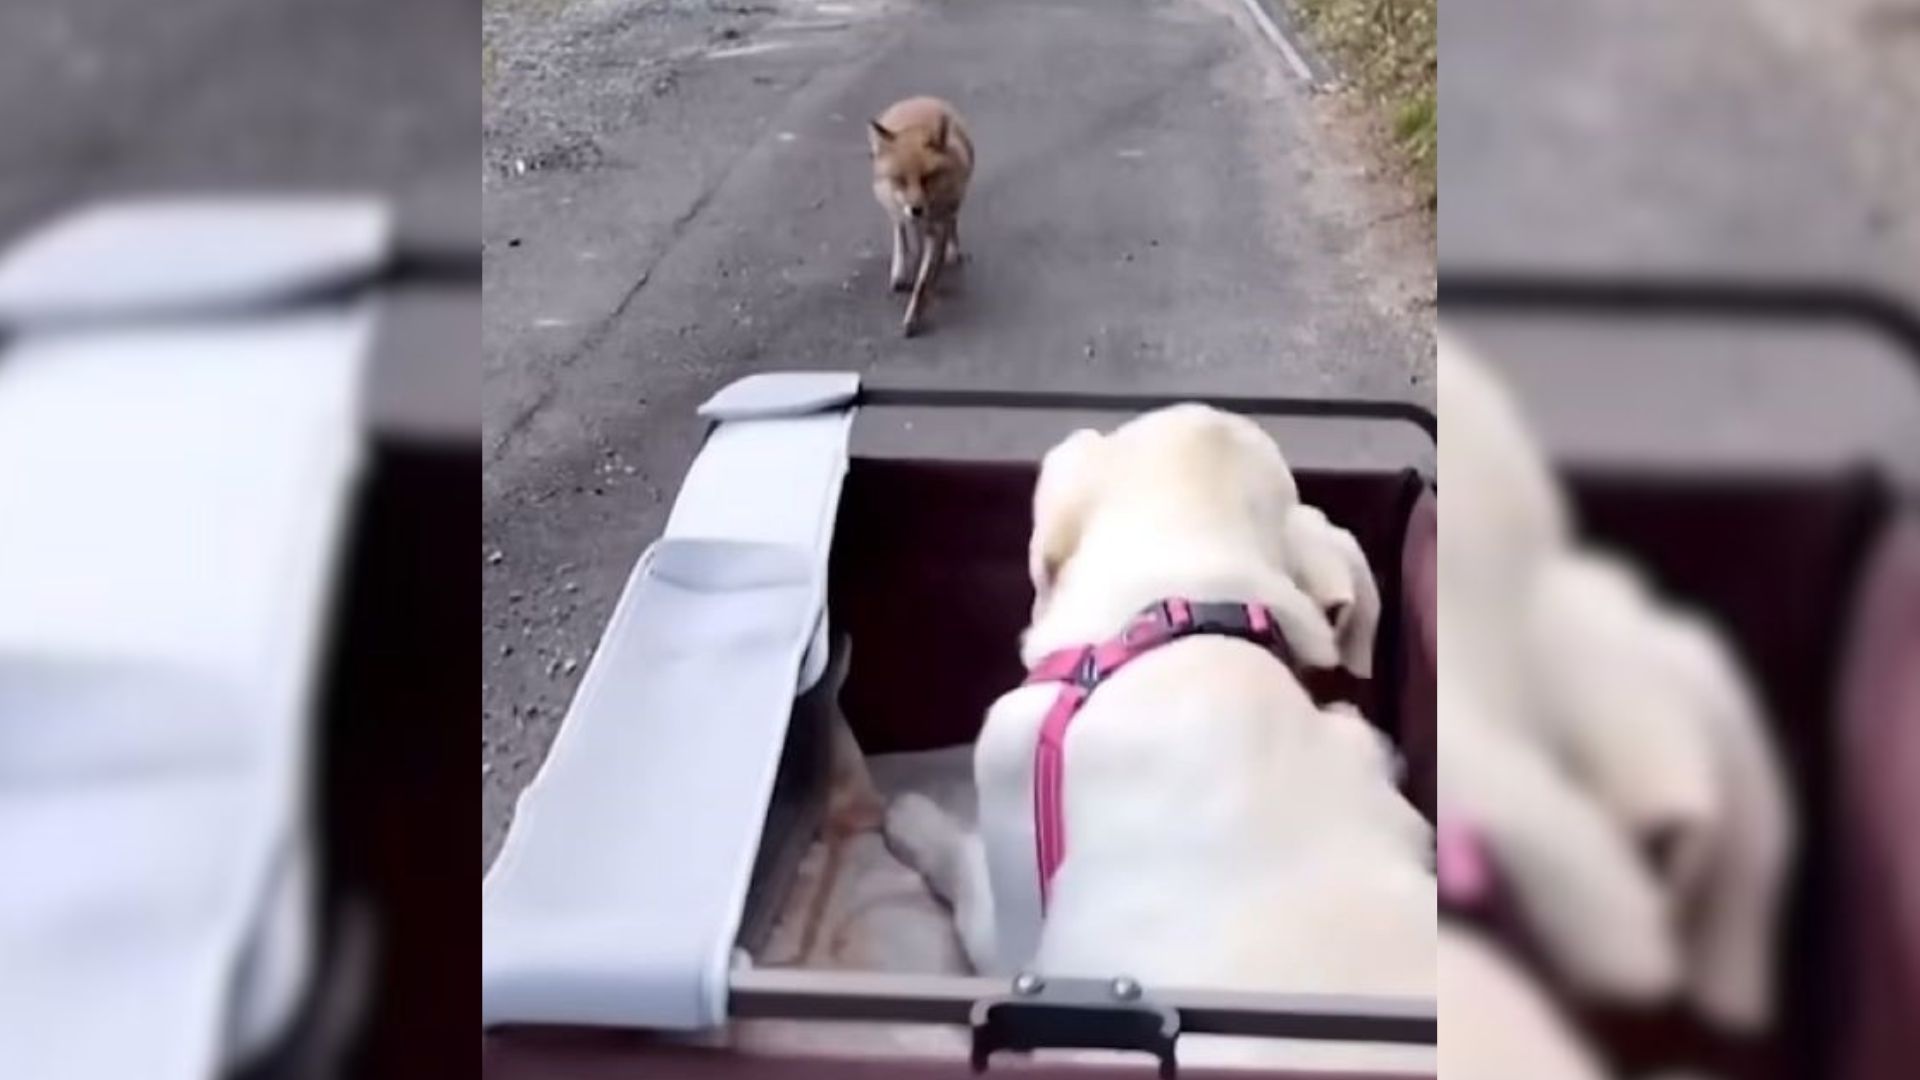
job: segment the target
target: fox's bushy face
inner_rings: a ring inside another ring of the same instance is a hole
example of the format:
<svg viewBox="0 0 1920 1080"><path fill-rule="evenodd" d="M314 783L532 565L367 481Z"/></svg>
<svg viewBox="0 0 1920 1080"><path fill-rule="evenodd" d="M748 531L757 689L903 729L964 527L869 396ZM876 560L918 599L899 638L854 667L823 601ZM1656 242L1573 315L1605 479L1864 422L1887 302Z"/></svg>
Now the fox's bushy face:
<svg viewBox="0 0 1920 1080"><path fill-rule="evenodd" d="M876 121L869 122L876 194L907 218L918 219L948 215L958 208L966 180L964 165L951 150L949 124L944 120L930 127L891 131Z"/></svg>

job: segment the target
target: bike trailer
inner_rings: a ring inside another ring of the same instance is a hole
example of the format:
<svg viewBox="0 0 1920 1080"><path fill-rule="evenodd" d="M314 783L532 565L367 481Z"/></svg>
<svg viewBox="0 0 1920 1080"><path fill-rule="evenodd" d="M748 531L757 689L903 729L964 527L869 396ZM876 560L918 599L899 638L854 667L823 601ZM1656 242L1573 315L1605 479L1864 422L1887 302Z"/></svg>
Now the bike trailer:
<svg viewBox="0 0 1920 1080"><path fill-rule="evenodd" d="M483 1066L490 1079L790 1075L889 1077L960 1076L977 1067L1022 1068L994 1051L1070 1047L1138 1051L1107 1066L1040 1056L1021 1071L1063 1076L1130 1074L1158 1059L1169 1075L1185 1032L1432 1048L1436 1027L1433 1001L1207 993L1090 983L760 967L755 956L819 822L827 784L828 688L838 642L850 642L852 659L838 701L868 755L970 744L990 701L1023 677L1015 646L1032 604L1025 559L1038 454L1008 458L932 455L909 433L901 451L874 450L854 420L898 409L950 420L972 411L1003 419L1093 410L1109 421L1168 402L1150 397L881 389L843 372L758 374L721 389L700 410L713 425L681 488L662 536L637 562L541 770L522 794L509 834L483 885ZM1433 785L1435 492L1427 475L1415 468L1297 469L1303 495L1360 538L1384 592L1372 718L1404 746L1412 794L1430 812ZM740 1027L771 1018L813 1024L944 1025L963 1036L955 1053L893 1055L852 1044L804 1054L747 1045ZM1411 404L1226 398L1213 403L1244 413L1414 423L1431 449L1432 414Z"/></svg>

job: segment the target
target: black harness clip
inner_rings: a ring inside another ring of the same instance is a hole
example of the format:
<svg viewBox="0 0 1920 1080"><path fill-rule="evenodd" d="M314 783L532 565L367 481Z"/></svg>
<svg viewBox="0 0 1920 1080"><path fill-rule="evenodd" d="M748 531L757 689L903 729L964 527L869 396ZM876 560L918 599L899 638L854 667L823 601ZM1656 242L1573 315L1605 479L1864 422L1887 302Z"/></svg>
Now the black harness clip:
<svg viewBox="0 0 1920 1080"><path fill-rule="evenodd" d="M1044 1049L1102 1049L1150 1053L1158 1060L1161 1080L1177 1080L1176 1043L1181 1029L1177 1010L1148 1001L1138 981L1123 976L1110 980L1077 979L1048 979L1025 973L1014 980L1011 994L976 1001L971 1012L972 1041L971 1064L974 1072L985 1072L992 1054L1001 1050L1023 1052Z"/></svg>

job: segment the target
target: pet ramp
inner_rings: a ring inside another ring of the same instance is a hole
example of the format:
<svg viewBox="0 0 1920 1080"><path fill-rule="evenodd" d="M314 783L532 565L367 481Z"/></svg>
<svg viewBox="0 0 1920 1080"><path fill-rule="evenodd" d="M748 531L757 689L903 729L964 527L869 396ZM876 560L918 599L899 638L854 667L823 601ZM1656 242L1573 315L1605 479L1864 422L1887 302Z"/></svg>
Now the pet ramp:
<svg viewBox="0 0 1920 1080"><path fill-rule="evenodd" d="M0 256L0 662L0 864L13 868L0 892L0 1032L8 1075L47 1080L206 1080L252 1060L286 1030L312 980L315 870L306 803L312 709L335 562L365 449L360 393L375 324L374 300L345 288L376 274L391 256L390 216L380 200L221 197L110 203L56 221Z"/></svg>
<svg viewBox="0 0 1920 1080"><path fill-rule="evenodd" d="M782 373L752 376L724 388L699 409L716 424L682 485L664 534L637 562L540 772L520 796L513 825L483 885L482 1027L519 1023L572 1024L694 1030L726 1022L729 968L795 697L821 678L827 663L825 605L828 558L859 382L852 373Z"/></svg>

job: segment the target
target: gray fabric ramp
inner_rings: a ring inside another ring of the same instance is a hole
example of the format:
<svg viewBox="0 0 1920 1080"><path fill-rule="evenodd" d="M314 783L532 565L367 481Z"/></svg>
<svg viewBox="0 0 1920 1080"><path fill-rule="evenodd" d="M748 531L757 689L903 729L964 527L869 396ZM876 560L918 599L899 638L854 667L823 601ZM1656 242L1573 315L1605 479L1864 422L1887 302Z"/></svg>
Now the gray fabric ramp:
<svg viewBox="0 0 1920 1080"><path fill-rule="evenodd" d="M513 825L483 884L483 1024L546 1023L699 1030L725 1022L727 973L803 663L824 626L827 553L846 460L847 398L819 392L851 377L793 375L753 388L767 408L730 411L689 472L663 538L638 562L541 771L522 795ZM796 415L794 400L823 400L832 412Z"/></svg>
<svg viewBox="0 0 1920 1080"><path fill-rule="evenodd" d="M844 469L849 408L860 387L855 373L791 372L755 375L730 383L700 407L700 415L721 422L691 467L662 535L760 540L797 545L816 554L823 573ZM824 607L800 674L799 688L803 693L817 683L827 667L829 644Z"/></svg>
<svg viewBox="0 0 1920 1080"><path fill-rule="evenodd" d="M0 714L5 716L0 763L0 848L16 866L34 868L11 880L0 932L6 975L0 979L0 1045L17 1076L91 1078L122 1076L211 1077L218 1074L229 973L259 863L224 856L262 847L258 831L240 824L261 810L260 764L268 748L231 735L251 725L240 702L213 683L137 666L15 661L0 663Z"/></svg>
<svg viewBox="0 0 1920 1080"><path fill-rule="evenodd" d="M374 320L370 301L264 314L246 308L373 265L385 255L385 213L377 201L206 199L106 206L48 226L0 259L0 324L13 335L0 356L0 866L0 1072L40 1080L200 1080L225 1074L281 1035L307 984L313 928L307 800L311 709L336 555L364 451L358 398Z"/></svg>
<svg viewBox="0 0 1920 1080"><path fill-rule="evenodd" d="M82 209L23 239L9 256L0 257L0 320L45 324L239 314L354 279L387 255L392 233L391 212L381 200L355 197L314 197L170 195L100 204Z"/></svg>

